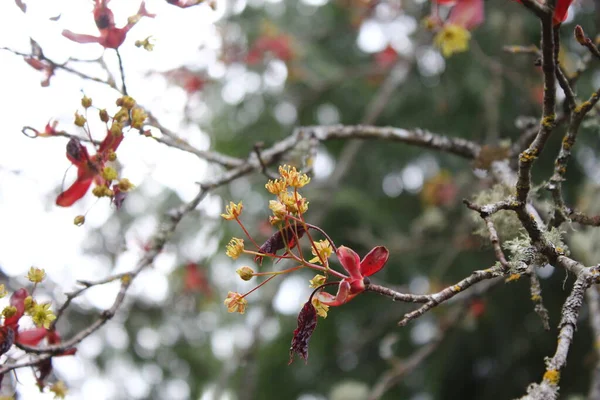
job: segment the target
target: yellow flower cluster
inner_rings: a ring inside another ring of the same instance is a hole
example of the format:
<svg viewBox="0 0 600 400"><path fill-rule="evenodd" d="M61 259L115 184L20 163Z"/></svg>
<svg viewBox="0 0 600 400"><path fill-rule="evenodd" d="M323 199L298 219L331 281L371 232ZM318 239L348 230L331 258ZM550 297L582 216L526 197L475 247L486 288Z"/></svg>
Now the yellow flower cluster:
<svg viewBox="0 0 600 400"><path fill-rule="evenodd" d="M25 304L26 314L30 315L34 324L38 327L43 327L49 329L52 322L56 319L56 315L50 310L50 303L39 304L29 296L25 300Z"/></svg>
<svg viewBox="0 0 600 400"><path fill-rule="evenodd" d="M46 270L33 267L32 266L28 272L27 277L29 281L35 283L39 283L43 281L46 275L45 271Z"/></svg>
<svg viewBox="0 0 600 400"><path fill-rule="evenodd" d="M270 193L277 196L277 200L271 200L268 207L273 211L273 216L269 216L269 220L272 225L276 225L284 221L285 217L288 213L297 215L305 213L308 209L309 202L296 190L303 187L310 182L310 178L305 174L300 173L296 168L287 165L279 166L280 179L269 180L265 186ZM288 191L288 188L293 188L293 191Z"/></svg>

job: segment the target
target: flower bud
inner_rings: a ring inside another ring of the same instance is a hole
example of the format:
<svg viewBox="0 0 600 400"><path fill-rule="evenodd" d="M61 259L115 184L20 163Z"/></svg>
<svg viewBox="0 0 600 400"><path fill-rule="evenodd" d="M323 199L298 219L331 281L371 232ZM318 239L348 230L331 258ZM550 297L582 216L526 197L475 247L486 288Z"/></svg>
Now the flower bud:
<svg viewBox="0 0 600 400"><path fill-rule="evenodd" d="M248 281L252 279L254 275L254 271L251 267L247 266L242 266L236 270L236 273L240 276L242 280L247 281Z"/></svg>

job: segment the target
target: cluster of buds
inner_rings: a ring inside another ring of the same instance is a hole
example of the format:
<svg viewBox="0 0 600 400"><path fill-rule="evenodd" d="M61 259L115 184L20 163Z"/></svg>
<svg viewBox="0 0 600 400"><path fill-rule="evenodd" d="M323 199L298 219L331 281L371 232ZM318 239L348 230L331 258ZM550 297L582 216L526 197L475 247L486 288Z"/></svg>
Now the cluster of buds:
<svg viewBox="0 0 600 400"><path fill-rule="evenodd" d="M41 303L36 300L35 295L36 288L45 280L46 274L43 269L31 267L26 276L33 285L30 289L20 288L11 295L8 305L2 309L1 315L3 319L0 325L0 355L7 353L16 344L23 348L38 346L44 339L48 345L57 345L61 344L61 338L54 325L57 317L50 308L50 303ZM42 392L47 386L56 398L64 398L67 390L63 382L58 381L51 385L47 385L46 381L52 372L52 357L42 361L34 366L37 383ZM20 324L23 317L29 317L36 327L31 329L21 329ZM54 356L68 356L76 353L76 348L67 348L61 352L57 352ZM4 284L0 284L0 299L8 295ZM0 376L0 385L4 377Z"/></svg>
<svg viewBox="0 0 600 400"><path fill-rule="evenodd" d="M308 268L319 273L309 281L309 286L315 289L301 310L298 319L298 327L294 332L290 354L290 363L294 354L298 354L306 361L308 356L308 341L316 326L318 316L326 318L329 307L343 305L365 290L368 283L368 277L379 271L387 262L389 251L383 246L374 247L362 260L353 250L344 246L337 247L327 233L317 226L307 223L304 216L308 209L308 201L297 191L310 183L310 178L293 167L285 165L279 168L279 178L269 181L265 186L268 192L276 196L275 200L269 201L269 209L273 212L268 221L278 230L261 245L257 244L240 219L243 209L243 204L230 202L225 213L221 215L224 219L237 222L254 249L247 249L242 238L232 238L226 247L226 254L234 260L245 254L253 256L256 263L261 266L264 258L270 258L277 261L288 260L294 264L292 267L277 271L257 272L249 266L239 267L236 272L245 282L257 277L267 277L262 282L246 293L229 292L224 302L229 312L245 313L248 302L246 297L277 276ZM330 267L329 259L334 252L345 273L338 271ZM307 240L313 257L309 259L303 254L301 239ZM324 287L337 284L338 289L335 295L323 291ZM314 240L311 231L322 235L324 239Z"/></svg>
<svg viewBox="0 0 600 400"><path fill-rule="evenodd" d="M139 130L140 134L147 116L142 108L136 106L136 101L131 97L126 95L117 99L116 104L120 109L111 116L106 109L96 109L100 120L105 124L106 128L104 139L96 148L96 154L90 155L87 148L77 137L71 137L66 148L66 155L73 165L77 167L77 177L74 183L57 197L56 204L65 207L70 206L85 195L93 183L95 183L92 193L97 197L109 197L118 209L121 206L128 192L133 188L133 184L126 178L121 178L112 163L117 159L117 150L124 137L124 128ZM90 143L94 143L88 121L89 111L94 108L92 99L84 95L80 103L84 110L82 115L77 111L74 118L74 124L82 129ZM82 215L75 218L75 225L81 225L86 220ZM51 132L56 132L56 124L50 126Z"/></svg>

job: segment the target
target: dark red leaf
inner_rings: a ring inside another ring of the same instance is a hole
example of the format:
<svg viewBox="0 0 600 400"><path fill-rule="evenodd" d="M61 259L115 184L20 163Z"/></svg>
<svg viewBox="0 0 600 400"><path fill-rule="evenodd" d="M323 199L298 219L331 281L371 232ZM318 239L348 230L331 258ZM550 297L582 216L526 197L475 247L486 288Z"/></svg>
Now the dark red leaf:
<svg viewBox="0 0 600 400"><path fill-rule="evenodd" d="M290 352L290 359L288 365L294 361L294 355L297 354L307 362L308 358L308 349L309 341L317 325L317 312L309 300L304 305L298 316L298 325L294 332Z"/></svg>
<svg viewBox="0 0 600 400"><path fill-rule="evenodd" d="M11 327L7 326L3 326L5 327L0 328L0 355L4 354L5 353L10 349L14 342L14 331Z"/></svg>
<svg viewBox="0 0 600 400"><path fill-rule="evenodd" d="M49 376L52 371L52 358L50 358L40 362L37 366L37 371L36 378L37 384L40 390L43 391L45 384L45 379Z"/></svg>
<svg viewBox="0 0 600 400"><path fill-rule="evenodd" d="M275 255L277 251L285 248L287 243L290 249L296 245L296 230L298 234L298 238L302 238L305 232L303 225L298 225L297 227L289 226L281 231L278 231L269 238L259 249L260 253ZM254 259L255 262L262 264L263 256L256 255Z"/></svg>

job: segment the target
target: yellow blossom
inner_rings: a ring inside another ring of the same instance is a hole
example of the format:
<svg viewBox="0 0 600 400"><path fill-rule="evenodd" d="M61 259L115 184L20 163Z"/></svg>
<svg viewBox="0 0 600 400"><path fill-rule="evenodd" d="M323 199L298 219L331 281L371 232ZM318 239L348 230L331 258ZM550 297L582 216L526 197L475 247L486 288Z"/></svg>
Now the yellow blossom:
<svg viewBox="0 0 600 400"><path fill-rule="evenodd" d="M238 205L234 204L236 203L230 202L228 206L226 206L226 212L220 216L227 220L233 220L240 216L243 209L243 205L241 201Z"/></svg>
<svg viewBox="0 0 600 400"><path fill-rule="evenodd" d="M285 192L280 194L280 198L281 202L285 205L288 211L295 214L299 212L303 215L308 209L308 204L310 203L297 192L293 193Z"/></svg>
<svg viewBox="0 0 600 400"><path fill-rule="evenodd" d="M333 250L328 240L321 240L315 243L311 250L312 254L316 256L308 261L312 263L317 263L321 264L321 260L327 264L327 260L331 255Z"/></svg>
<svg viewBox="0 0 600 400"><path fill-rule="evenodd" d="M251 267L247 266L242 266L236 270L236 273L240 276L242 280L247 281L248 281L252 279L254 275L254 271Z"/></svg>
<svg viewBox="0 0 600 400"><path fill-rule="evenodd" d="M131 97L126 95L118 99L117 98L116 104L117 106L121 106L131 110L136 104L136 101Z"/></svg>
<svg viewBox="0 0 600 400"><path fill-rule="evenodd" d="M309 281L310 285L308 285L312 288L316 288L320 286L325 283L327 278L325 276L318 274L314 276L314 278Z"/></svg>
<svg viewBox="0 0 600 400"><path fill-rule="evenodd" d="M270 200L269 203L269 207L273 212L274 216L280 219L284 217L287 213L287 209L285 205L278 201L274 200Z"/></svg>
<svg viewBox="0 0 600 400"><path fill-rule="evenodd" d="M65 398L68 391L67 387L63 381L58 381L50 387L50 391L54 393L54 398L57 399L63 399Z"/></svg>
<svg viewBox="0 0 600 400"><path fill-rule="evenodd" d="M322 303L317 297L313 297L312 302L312 304L316 311L318 316L323 317L321 318L326 318L329 308L329 306Z"/></svg>
<svg viewBox="0 0 600 400"><path fill-rule="evenodd" d="M46 303L42 304L35 304L32 308L30 312L29 312L35 325L39 327L43 327L49 330L50 324L57 318L54 314L50 309L50 303Z"/></svg>
<svg viewBox="0 0 600 400"><path fill-rule="evenodd" d="M7 294L7 290L6 292L5 286L4 284L0 284L0 298L2 298L6 296Z"/></svg>
<svg viewBox="0 0 600 400"><path fill-rule="evenodd" d="M444 57L450 57L452 54L467 51L469 47L469 42L471 35L469 31L463 27L455 24L445 24L443 27L435 37L434 42L437 47L440 48Z"/></svg>
<svg viewBox="0 0 600 400"><path fill-rule="evenodd" d="M286 190L287 186L285 180L281 179L277 179L275 180L269 180L265 187L271 194L278 195Z"/></svg>
<svg viewBox="0 0 600 400"><path fill-rule="evenodd" d="M30 281L34 283L38 283L42 282L46 275L44 269L34 268L36 267L31 267L27 275L27 277Z"/></svg>
<svg viewBox="0 0 600 400"><path fill-rule="evenodd" d="M136 129L140 129L142 128L147 117L148 116L142 108L137 107L132 110L132 127Z"/></svg>
<svg viewBox="0 0 600 400"><path fill-rule="evenodd" d="M243 253L244 249L244 243L243 239L233 237L230 241L226 248L226 255L230 257L235 260L236 259Z"/></svg>
<svg viewBox="0 0 600 400"><path fill-rule="evenodd" d="M279 172L282 178L288 186L291 186L296 188L300 188L304 186L310 182L310 178L306 174L302 174L293 167L288 165L284 165L279 167Z"/></svg>
<svg viewBox="0 0 600 400"><path fill-rule="evenodd" d="M225 299L224 303L227 307L229 313L239 312L240 314L244 314L246 309L247 304L247 300L239 293L229 291L226 299Z"/></svg>
<svg viewBox="0 0 600 400"><path fill-rule="evenodd" d="M121 135L122 133L122 124L118 122L115 120L113 120L113 122L111 125L110 131L112 135L117 136Z"/></svg>

